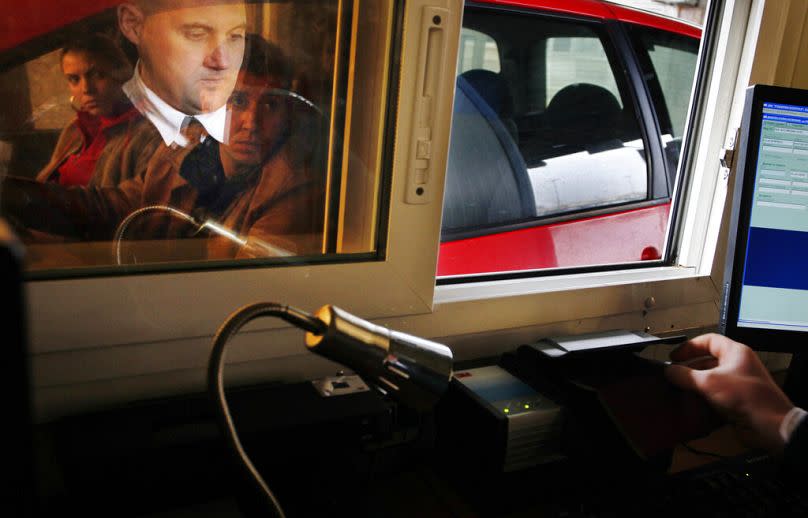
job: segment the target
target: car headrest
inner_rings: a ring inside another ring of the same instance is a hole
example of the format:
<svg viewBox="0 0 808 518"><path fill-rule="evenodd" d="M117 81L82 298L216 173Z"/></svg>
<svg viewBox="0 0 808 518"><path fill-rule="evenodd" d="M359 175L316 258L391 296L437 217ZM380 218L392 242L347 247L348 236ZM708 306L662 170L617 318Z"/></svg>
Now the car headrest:
<svg viewBox="0 0 808 518"><path fill-rule="evenodd" d="M548 126L554 130L573 130L579 134L600 135L614 133L621 120L622 110L620 105L614 95L603 87L586 83L576 83L567 86L558 91L551 100L546 109L545 116Z"/></svg>

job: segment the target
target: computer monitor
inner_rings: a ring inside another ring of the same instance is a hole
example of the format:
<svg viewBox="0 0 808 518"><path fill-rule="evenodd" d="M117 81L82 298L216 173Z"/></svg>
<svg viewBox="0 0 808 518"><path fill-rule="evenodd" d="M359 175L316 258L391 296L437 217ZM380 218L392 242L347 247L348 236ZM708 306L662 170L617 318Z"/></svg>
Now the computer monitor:
<svg viewBox="0 0 808 518"><path fill-rule="evenodd" d="M808 204L808 90L760 85L748 88L743 115L728 240L721 317L721 331L727 336L759 350L795 353L788 375L787 386L792 396L804 401L807 397L805 359L808 354Z"/></svg>

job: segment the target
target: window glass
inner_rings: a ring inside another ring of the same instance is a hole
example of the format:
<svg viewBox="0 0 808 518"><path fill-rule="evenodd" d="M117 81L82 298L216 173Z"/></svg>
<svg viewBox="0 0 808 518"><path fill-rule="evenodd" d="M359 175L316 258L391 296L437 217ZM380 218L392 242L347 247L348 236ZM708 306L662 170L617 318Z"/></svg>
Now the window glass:
<svg viewBox="0 0 808 518"><path fill-rule="evenodd" d="M603 24L588 21L564 20L466 8L463 29L486 34L496 45L502 58L500 72L482 68L470 69L460 62L446 184L438 275L448 275L598 264L641 260L642 254L658 256L662 246L667 208L644 210L636 205L654 200L659 194L651 191L649 159L640 117L625 67ZM624 215L633 205L637 212Z"/></svg>
<svg viewBox="0 0 808 518"><path fill-rule="evenodd" d="M546 54L543 58L546 63L546 80L547 98L551 99L559 90L573 83L593 83L605 88L611 92L619 102L620 96L617 85L602 43L594 33L587 36L563 36L546 38Z"/></svg>
<svg viewBox="0 0 808 518"><path fill-rule="evenodd" d="M1 209L27 246L27 271L58 276L104 272L143 271L251 264L300 263L322 255L361 254L371 259L383 246L379 227L387 134L384 127L389 104L389 61L393 40L394 3L324 0L244 2L183 0L157 3L145 10L138 1L107 9L55 10L51 16L39 1L18 5L15 18L38 20L36 39L27 34L7 35L0 50L0 88L7 99L0 111L0 169L3 173ZM368 134L383 136L375 139L359 138Z"/></svg>
<svg viewBox="0 0 808 518"><path fill-rule="evenodd" d="M696 70L699 42L696 38L633 25L631 29L651 95L658 117L665 156L672 180L678 164L683 133L689 107L693 79Z"/></svg>
<svg viewBox="0 0 808 518"><path fill-rule="evenodd" d="M495 41L490 37L478 31L462 27L458 59L459 67L458 74L473 69L483 69L498 73L500 70L500 63L497 45Z"/></svg>
<svg viewBox="0 0 808 518"><path fill-rule="evenodd" d="M657 43L648 51L663 92L663 98L671 118L672 137L682 137L684 126L690 99L690 89L692 85L692 78L695 71L698 46L696 41L691 39L687 48L682 49L664 45L664 43ZM671 35L666 39L673 39Z"/></svg>

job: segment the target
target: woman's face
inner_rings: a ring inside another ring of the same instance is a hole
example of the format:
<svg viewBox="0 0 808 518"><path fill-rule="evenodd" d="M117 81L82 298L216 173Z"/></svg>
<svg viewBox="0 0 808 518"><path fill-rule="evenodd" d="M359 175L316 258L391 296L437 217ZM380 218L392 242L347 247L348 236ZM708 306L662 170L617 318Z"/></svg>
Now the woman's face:
<svg viewBox="0 0 808 518"><path fill-rule="evenodd" d="M280 84L272 78L266 79L257 78L248 73L242 72L228 102L229 114L229 132L227 145L221 147L221 153L240 166L252 166L257 165L268 159L271 152L276 149L276 145L283 135L288 121L288 101L286 97L272 91Z"/></svg>
<svg viewBox="0 0 808 518"><path fill-rule="evenodd" d="M69 90L73 99L73 106L79 110L87 112L95 116L108 116L113 115L117 104L123 99L122 83L113 77L113 72L107 64L82 51L69 51L62 58L62 71L68 83Z"/></svg>

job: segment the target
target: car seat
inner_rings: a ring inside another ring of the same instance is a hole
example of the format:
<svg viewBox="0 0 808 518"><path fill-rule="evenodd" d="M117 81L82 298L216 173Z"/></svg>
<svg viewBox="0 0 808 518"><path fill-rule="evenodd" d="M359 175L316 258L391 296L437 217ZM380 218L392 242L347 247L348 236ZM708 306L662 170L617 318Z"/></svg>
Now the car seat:
<svg viewBox="0 0 808 518"><path fill-rule="evenodd" d="M520 151L499 113L507 114L512 108L501 86L488 71L474 71L473 75L466 73L458 75L445 192L442 230L444 239L451 233L475 231L485 227L534 217L536 213L535 199L525 163ZM477 81L476 87L469 81L469 77Z"/></svg>
<svg viewBox="0 0 808 518"><path fill-rule="evenodd" d="M518 145L519 139L517 126L514 120L514 104L508 83L501 74L483 69L473 69L465 72L460 75L477 93L489 106L498 117Z"/></svg>

